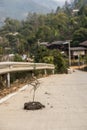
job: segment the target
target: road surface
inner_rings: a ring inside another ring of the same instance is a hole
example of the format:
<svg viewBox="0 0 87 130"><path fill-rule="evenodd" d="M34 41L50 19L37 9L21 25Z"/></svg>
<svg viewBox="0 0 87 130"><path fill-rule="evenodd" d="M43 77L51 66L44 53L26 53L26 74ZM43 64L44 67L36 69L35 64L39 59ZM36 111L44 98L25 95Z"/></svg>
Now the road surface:
<svg viewBox="0 0 87 130"><path fill-rule="evenodd" d="M46 106L46 108L41 110L35 111L27 111L23 109L24 103L32 100L32 96L33 92L32 90L32 86L29 85L29 87L27 89L20 92L19 93L0 105L0 130L87 130L87 72L76 71L71 74L56 75L52 75L48 77L40 79L40 86L37 91L36 94L36 101L39 101Z"/></svg>

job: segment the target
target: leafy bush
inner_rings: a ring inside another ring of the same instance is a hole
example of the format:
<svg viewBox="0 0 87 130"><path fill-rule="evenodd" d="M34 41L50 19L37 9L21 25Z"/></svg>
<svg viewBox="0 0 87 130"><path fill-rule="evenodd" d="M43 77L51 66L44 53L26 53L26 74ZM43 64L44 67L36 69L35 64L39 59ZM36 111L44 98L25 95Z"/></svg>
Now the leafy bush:
<svg viewBox="0 0 87 130"><path fill-rule="evenodd" d="M15 54L14 59L14 61L21 62L23 61L21 56L19 54Z"/></svg>
<svg viewBox="0 0 87 130"><path fill-rule="evenodd" d="M54 62L53 60L55 67L55 72L58 73L66 73L67 71L68 63L67 65L68 62L67 61L60 52L56 51L54 54Z"/></svg>

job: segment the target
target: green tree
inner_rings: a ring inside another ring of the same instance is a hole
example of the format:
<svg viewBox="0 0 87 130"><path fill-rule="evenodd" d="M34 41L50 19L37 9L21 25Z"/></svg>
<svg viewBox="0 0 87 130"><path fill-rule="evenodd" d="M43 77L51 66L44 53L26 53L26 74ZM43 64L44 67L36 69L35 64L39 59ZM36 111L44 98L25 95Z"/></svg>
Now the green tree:
<svg viewBox="0 0 87 130"><path fill-rule="evenodd" d="M48 56L49 55L49 51L46 47L42 46L35 45L33 49L34 61L38 63L43 63L44 61L44 57Z"/></svg>
<svg viewBox="0 0 87 130"><path fill-rule="evenodd" d="M85 28L81 28L78 30L76 30L73 36L73 42L74 46L78 46L79 44L80 43L86 40L87 40L87 29ZM75 45L75 43L76 43L76 44Z"/></svg>
<svg viewBox="0 0 87 130"><path fill-rule="evenodd" d="M56 51L53 52L54 59L53 64L54 62L55 68L56 73L66 73L67 71L68 63L67 65L67 60L65 60L63 56L60 52Z"/></svg>
<svg viewBox="0 0 87 130"><path fill-rule="evenodd" d="M15 62L22 62L23 61L21 56L19 54L15 54L14 59Z"/></svg>

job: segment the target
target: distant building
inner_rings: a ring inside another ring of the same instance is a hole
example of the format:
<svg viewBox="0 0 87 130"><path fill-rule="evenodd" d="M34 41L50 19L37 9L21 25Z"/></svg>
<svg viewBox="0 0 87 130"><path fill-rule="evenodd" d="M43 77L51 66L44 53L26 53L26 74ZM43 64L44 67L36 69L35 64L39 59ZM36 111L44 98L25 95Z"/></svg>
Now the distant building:
<svg viewBox="0 0 87 130"><path fill-rule="evenodd" d="M83 47L87 48L87 41L85 41L79 44L79 45Z"/></svg>
<svg viewBox="0 0 87 130"><path fill-rule="evenodd" d="M64 41L55 41L53 42L48 44L47 47L47 48L51 49L55 49L62 50L63 45Z"/></svg>
<svg viewBox="0 0 87 130"><path fill-rule="evenodd" d="M73 9L73 13L77 13L79 10L80 9Z"/></svg>
<svg viewBox="0 0 87 130"><path fill-rule="evenodd" d="M47 47L47 48L53 50L51 49L56 49L59 50L63 55L65 53L68 57L69 53L69 45L67 41L67 45L65 41L55 41L51 43L43 42L39 44L42 45L43 45ZM80 56L84 57L87 53L87 41L80 43L80 46L78 47L70 47L70 51L71 59L78 59L79 55Z"/></svg>
<svg viewBox="0 0 87 130"><path fill-rule="evenodd" d="M14 61L14 56L16 55L12 54L8 54L10 55L5 55L1 57L1 61L3 62L4 61Z"/></svg>
<svg viewBox="0 0 87 130"><path fill-rule="evenodd" d="M27 55L25 54L22 55L22 60L26 60L27 59Z"/></svg>
<svg viewBox="0 0 87 130"><path fill-rule="evenodd" d="M19 34L18 32L13 32L15 33L9 33L9 35L11 35L15 36Z"/></svg>
<svg viewBox="0 0 87 130"><path fill-rule="evenodd" d="M77 15L79 11L79 9L73 9L72 11L72 15Z"/></svg>
<svg viewBox="0 0 87 130"><path fill-rule="evenodd" d="M42 42L38 44L42 46L47 46L48 44L48 42Z"/></svg>
<svg viewBox="0 0 87 130"><path fill-rule="evenodd" d="M86 55L87 51L87 49L83 47L72 47L70 48L71 56L74 60L75 59L79 57L80 56L84 57Z"/></svg>

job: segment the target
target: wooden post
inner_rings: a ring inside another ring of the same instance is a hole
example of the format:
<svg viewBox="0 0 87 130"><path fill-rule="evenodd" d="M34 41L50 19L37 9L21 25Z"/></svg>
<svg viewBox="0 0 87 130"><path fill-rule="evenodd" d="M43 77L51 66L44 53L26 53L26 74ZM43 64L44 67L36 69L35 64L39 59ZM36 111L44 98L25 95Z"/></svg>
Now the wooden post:
<svg viewBox="0 0 87 130"><path fill-rule="evenodd" d="M10 87L10 73L7 73L7 87Z"/></svg>

